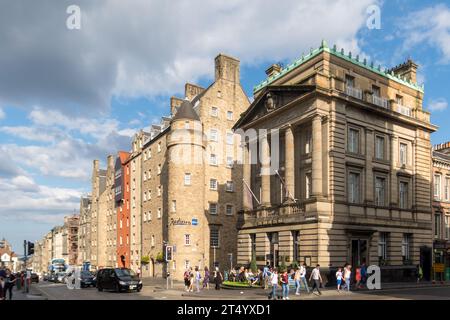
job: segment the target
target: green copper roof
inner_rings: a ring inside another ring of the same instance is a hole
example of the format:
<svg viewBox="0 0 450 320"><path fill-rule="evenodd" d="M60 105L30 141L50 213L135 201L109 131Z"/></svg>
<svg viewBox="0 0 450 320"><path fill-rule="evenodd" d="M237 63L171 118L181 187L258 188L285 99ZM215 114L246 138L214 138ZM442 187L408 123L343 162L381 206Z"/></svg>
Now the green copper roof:
<svg viewBox="0 0 450 320"><path fill-rule="evenodd" d="M336 47L329 48L325 40L322 43L320 47L316 49L312 49L306 56L303 56L284 68L279 73L268 78L254 87L254 94L290 72L323 52L327 52L331 54L368 70L413 89L424 93L424 85L419 85L400 77L396 76L392 71L388 73L387 69L382 70L381 66L375 67L373 62L369 65L366 59L360 61L359 55L353 57L351 51L346 55L343 48L339 52Z"/></svg>

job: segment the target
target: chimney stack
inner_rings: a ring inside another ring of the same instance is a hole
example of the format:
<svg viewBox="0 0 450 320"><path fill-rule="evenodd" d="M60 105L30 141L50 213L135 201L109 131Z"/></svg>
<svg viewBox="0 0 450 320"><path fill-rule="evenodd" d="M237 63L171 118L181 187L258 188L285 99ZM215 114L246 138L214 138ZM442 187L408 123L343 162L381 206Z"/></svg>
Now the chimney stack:
<svg viewBox="0 0 450 320"><path fill-rule="evenodd" d="M240 61L232 57L223 54L219 54L215 59L215 79L216 81L220 79L227 80L233 82L237 84L240 82Z"/></svg>
<svg viewBox="0 0 450 320"><path fill-rule="evenodd" d="M269 78L270 77L274 75L279 74L281 72L282 68L280 64L273 64L266 70L266 74Z"/></svg>
<svg viewBox="0 0 450 320"><path fill-rule="evenodd" d="M417 72L418 66L413 60L409 59L406 62L400 65L393 68L393 69L389 70L389 72L393 72L395 76L399 77L406 78L407 81L411 81L413 83L417 83Z"/></svg>

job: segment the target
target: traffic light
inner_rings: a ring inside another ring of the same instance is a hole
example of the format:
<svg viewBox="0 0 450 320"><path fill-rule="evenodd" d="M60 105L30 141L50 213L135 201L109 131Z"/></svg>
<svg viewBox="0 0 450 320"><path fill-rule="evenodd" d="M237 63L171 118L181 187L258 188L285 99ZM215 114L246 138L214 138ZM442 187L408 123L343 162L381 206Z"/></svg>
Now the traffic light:
<svg viewBox="0 0 450 320"><path fill-rule="evenodd" d="M166 261L172 261L172 259L173 247L171 246L166 246Z"/></svg>
<svg viewBox="0 0 450 320"><path fill-rule="evenodd" d="M33 255L34 253L34 243L33 243L29 241L28 242L27 255Z"/></svg>

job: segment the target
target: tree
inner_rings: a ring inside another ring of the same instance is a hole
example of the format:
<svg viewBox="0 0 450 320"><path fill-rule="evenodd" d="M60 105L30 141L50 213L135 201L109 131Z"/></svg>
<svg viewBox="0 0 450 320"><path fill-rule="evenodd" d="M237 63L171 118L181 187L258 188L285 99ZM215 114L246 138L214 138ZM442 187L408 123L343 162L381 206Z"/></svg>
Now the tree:
<svg viewBox="0 0 450 320"><path fill-rule="evenodd" d="M287 268L285 261L285 257L283 256L281 257L280 272L284 272Z"/></svg>
<svg viewBox="0 0 450 320"><path fill-rule="evenodd" d="M258 271L258 267L257 266L255 254L252 254L252 259L250 263L250 270L254 273L256 273Z"/></svg>

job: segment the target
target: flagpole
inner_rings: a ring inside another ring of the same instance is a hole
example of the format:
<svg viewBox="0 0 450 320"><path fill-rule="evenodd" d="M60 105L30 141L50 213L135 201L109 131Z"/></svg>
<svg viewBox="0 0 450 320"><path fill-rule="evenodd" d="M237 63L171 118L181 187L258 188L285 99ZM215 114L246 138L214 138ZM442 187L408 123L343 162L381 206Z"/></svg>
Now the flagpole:
<svg viewBox="0 0 450 320"><path fill-rule="evenodd" d="M283 179L278 170L275 170L276 173L280 179L282 184L283 184L284 187L287 192L287 196L291 198L291 199L295 201L296 200L292 195L289 190L286 186L284 179Z"/></svg>
<svg viewBox="0 0 450 320"><path fill-rule="evenodd" d="M245 185L250 192L251 194L259 205L262 203L257 199L257 198L251 189L246 182L245 179L242 179Z"/></svg>

